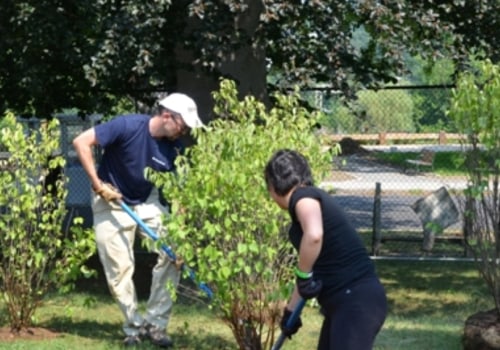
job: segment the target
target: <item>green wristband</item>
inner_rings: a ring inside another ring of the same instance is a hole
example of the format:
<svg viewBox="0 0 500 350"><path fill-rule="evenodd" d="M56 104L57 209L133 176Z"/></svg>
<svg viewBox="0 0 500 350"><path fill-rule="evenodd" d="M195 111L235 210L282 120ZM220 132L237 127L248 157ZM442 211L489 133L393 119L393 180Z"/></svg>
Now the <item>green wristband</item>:
<svg viewBox="0 0 500 350"><path fill-rule="evenodd" d="M305 272L301 271L298 267L295 267L294 272L296 276L303 279L307 279L312 277L313 273L311 272Z"/></svg>

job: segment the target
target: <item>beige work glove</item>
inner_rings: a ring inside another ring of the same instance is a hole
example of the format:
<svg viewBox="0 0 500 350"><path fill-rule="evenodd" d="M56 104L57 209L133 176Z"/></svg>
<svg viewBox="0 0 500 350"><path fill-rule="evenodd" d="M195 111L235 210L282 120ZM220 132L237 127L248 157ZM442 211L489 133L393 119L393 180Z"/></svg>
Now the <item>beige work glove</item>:
<svg viewBox="0 0 500 350"><path fill-rule="evenodd" d="M112 185L108 183L102 183L100 187L96 190L95 191L97 194L107 201L110 202L117 200L121 200L122 196L118 189L116 188Z"/></svg>
<svg viewBox="0 0 500 350"><path fill-rule="evenodd" d="M176 269L180 271L180 269L181 271L184 264L184 260L181 257L177 256L175 262L174 262Z"/></svg>

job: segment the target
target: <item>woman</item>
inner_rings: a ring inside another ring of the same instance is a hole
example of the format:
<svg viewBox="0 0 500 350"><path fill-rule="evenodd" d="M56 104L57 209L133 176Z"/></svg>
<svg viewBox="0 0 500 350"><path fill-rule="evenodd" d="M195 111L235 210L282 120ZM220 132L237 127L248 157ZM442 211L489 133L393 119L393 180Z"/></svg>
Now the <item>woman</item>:
<svg viewBox="0 0 500 350"><path fill-rule="evenodd" d="M374 341L384 322L387 311L387 304L385 292L376 274L374 266L358 234L341 208L328 193L314 186L310 168L305 157L296 151L283 149L275 153L267 163L264 175L268 190L273 200L283 209L288 209L292 221L289 233L289 239L298 252L298 263L295 268L296 282L294 291L284 311L281 323L282 332L289 337L297 332L302 324L300 317L292 328L286 326L287 321L301 297L305 299L317 297L324 317L317 350L365 350L372 349Z"/></svg>

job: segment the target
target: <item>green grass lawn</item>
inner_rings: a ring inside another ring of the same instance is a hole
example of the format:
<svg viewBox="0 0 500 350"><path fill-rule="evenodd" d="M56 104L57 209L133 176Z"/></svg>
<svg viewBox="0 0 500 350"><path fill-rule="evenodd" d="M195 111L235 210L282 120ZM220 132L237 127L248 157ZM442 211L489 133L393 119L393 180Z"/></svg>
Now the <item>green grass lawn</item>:
<svg viewBox="0 0 500 350"><path fill-rule="evenodd" d="M473 264L466 262L420 262L390 261L376 260L376 266L387 292L389 304L389 314L383 329L377 339L375 349L414 350L430 349L451 350L461 349L461 335L466 318L476 312L493 308L493 300L487 292L484 284ZM104 282L94 282L67 296L51 295L36 314L37 325L48 328L61 334L58 338L48 341L21 341L0 343L0 349L38 349L42 350L65 349L82 349L105 350L120 349L122 337L121 328L122 318L117 306L110 298ZM214 312L205 304L182 301L176 303L168 331L176 343L176 349L214 350L237 349L229 328L214 316ZM283 350L315 349L319 330L322 319L316 307L309 306L304 309L302 320L304 324L298 335L284 345ZM148 343L144 343L140 349L155 349ZM0 309L1 314L5 315L5 310Z"/></svg>

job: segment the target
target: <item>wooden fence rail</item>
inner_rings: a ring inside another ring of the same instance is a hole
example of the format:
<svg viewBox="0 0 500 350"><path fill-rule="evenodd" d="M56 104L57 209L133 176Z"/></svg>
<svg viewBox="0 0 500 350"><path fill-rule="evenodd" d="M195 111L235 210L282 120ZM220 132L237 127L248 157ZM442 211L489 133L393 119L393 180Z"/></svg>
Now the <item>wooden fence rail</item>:
<svg viewBox="0 0 500 350"><path fill-rule="evenodd" d="M456 142L464 138L464 135L456 133L446 133L442 131L438 133L389 133L367 134L325 134L324 136L329 140L333 142L338 142L345 138L350 138L356 141L374 143L381 145L385 145L390 142L399 141L408 141L412 142L417 141L428 141L439 144L446 144L450 141Z"/></svg>

